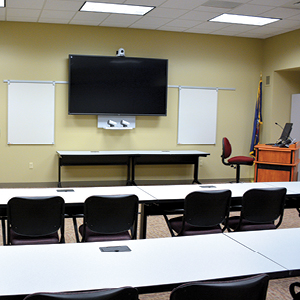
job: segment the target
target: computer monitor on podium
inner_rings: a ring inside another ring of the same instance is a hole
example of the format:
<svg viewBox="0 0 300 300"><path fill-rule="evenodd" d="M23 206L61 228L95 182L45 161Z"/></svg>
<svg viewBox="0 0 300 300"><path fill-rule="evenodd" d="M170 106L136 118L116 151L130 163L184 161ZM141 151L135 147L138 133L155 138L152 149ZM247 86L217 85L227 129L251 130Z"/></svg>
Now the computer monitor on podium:
<svg viewBox="0 0 300 300"><path fill-rule="evenodd" d="M277 141L275 145L275 146L284 147L288 147L288 146L292 141L290 134L292 129L293 123L286 123L284 127L280 137Z"/></svg>

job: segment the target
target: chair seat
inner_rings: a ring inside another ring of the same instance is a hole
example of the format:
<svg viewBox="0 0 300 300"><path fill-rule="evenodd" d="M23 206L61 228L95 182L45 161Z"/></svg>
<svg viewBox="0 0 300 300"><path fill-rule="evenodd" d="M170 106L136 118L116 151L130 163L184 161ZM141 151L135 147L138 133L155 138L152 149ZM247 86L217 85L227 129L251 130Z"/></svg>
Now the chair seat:
<svg viewBox="0 0 300 300"><path fill-rule="evenodd" d="M233 157L229 159L228 158L228 163L233 164L251 165L252 165L254 161L254 158L245 156L236 156L234 157Z"/></svg>
<svg viewBox="0 0 300 300"><path fill-rule="evenodd" d="M188 236L189 235L198 235L203 234L218 233L222 233L222 229L219 225L208 227L203 227L193 226L185 222L185 229L182 235ZM177 217L169 220L169 222L173 230L177 233L178 233L181 231L182 225L182 217Z"/></svg>
<svg viewBox="0 0 300 300"><path fill-rule="evenodd" d="M58 243L60 242L58 233L56 232L52 234L38 237L29 237L17 234L12 230L10 230L10 235L11 245L27 245L46 244L53 244Z"/></svg>
<svg viewBox="0 0 300 300"><path fill-rule="evenodd" d="M91 230L86 226L85 241L88 242L110 241L121 240L129 240L132 238L131 237L128 231L122 233L112 234L101 234L94 232ZM83 236L84 226L85 225L81 225L79 228L79 231L82 236Z"/></svg>
<svg viewBox="0 0 300 300"><path fill-rule="evenodd" d="M244 220L242 220L241 224L238 230L238 231L263 230L276 229L276 225L273 223L255 223ZM239 217L237 216L233 217L230 217L228 220L227 227L233 230L234 230L238 227L239 221Z"/></svg>

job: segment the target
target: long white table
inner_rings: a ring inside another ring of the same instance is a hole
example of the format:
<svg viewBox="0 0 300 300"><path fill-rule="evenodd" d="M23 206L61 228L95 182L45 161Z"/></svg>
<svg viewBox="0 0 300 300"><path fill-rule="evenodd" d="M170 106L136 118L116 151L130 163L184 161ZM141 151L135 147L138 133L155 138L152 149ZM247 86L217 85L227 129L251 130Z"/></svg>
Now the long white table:
<svg viewBox="0 0 300 300"><path fill-rule="evenodd" d="M240 210L241 198L246 191L253 188L262 188L283 187L287 187L287 193L286 208L300 208L300 182L278 182L280 183L272 182L255 182L253 183L232 183L201 185L196 184L192 185L173 185L139 186L139 188L153 197L151 200L145 201L142 202L142 211L140 225L140 238L146 238L147 216L152 215L160 215L163 209L177 205L182 208L184 199L189 193L195 191L228 189L232 191L231 210ZM153 200L154 197L157 200Z"/></svg>
<svg viewBox="0 0 300 300"><path fill-rule="evenodd" d="M288 268L279 264L252 250L224 234L212 234L208 235L186 237L168 238L95 243L79 243L67 244L0 247L1 270L0 275L0 296L17 295L22 296L36 292L74 291L129 286L137 287L140 293L150 293L171 290L176 286L183 283L192 281L231 278L263 273L267 273L273 278L289 276ZM127 252L101 252L98 247L124 246L128 246L131 251Z"/></svg>
<svg viewBox="0 0 300 300"><path fill-rule="evenodd" d="M268 230L262 231L250 231L246 234L242 234L245 232L236 232L226 233L227 236L247 247L248 247L257 253L262 255L284 267L289 270L289 276L300 276L300 228L289 228L287 229Z"/></svg>
<svg viewBox="0 0 300 300"><path fill-rule="evenodd" d="M164 150L156 151L131 150L129 151L57 151L59 159L58 162L58 186L61 187L61 170L62 166L72 166L95 165L127 165L127 185L135 184L135 166L138 165L184 164L190 164L194 165L194 176L193 183L201 183L198 181L199 161L199 157L205 157L211 154L210 153L194 150L184 150L180 151L176 150L172 151Z"/></svg>
<svg viewBox="0 0 300 300"><path fill-rule="evenodd" d="M3 243L6 244L5 219L7 215L6 206L8 202L11 198L16 196L23 197L53 196L60 196L64 199L65 203L65 209L66 215L70 216L71 218L75 215L79 214L83 214L83 204L86 199L90 196L95 195L111 195L134 194L138 196L140 202L155 200L152 196L135 186L114 186L110 187L95 187L73 188L27 188L11 189L0 189L0 215L2 223L2 227ZM79 242L79 238L77 230L76 218L74 216L73 220L76 238Z"/></svg>
<svg viewBox="0 0 300 300"><path fill-rule="evenodd" d="M185 196L194 191L209 190L228 189L232 191L232 202L233 210L239 204L244 192L252 188L269 188L274 186L287 188L287 195L286 208L300 208L300 182L294 182L264 183L256 182L254 183L242 183L201 185L197 184L181 185L127 186L97 187L87 188L88 187L78 188L47 188L25 189L0 189L0 216L2 216L2 228L5 228L4 223L4 219L6 216L6 205L9 199L15 196L47 196L58 195L64 198L66 205L66 211L69 216L75 215L79 213L83 214L83 204L86 198L92 195L137 194L141 207L140 230L140 238L146 238L147 218L150 215L161 214L160 206L165 205L172 206L178 204L182 206ZM2 236L5 236L4 231Z"/></svg>

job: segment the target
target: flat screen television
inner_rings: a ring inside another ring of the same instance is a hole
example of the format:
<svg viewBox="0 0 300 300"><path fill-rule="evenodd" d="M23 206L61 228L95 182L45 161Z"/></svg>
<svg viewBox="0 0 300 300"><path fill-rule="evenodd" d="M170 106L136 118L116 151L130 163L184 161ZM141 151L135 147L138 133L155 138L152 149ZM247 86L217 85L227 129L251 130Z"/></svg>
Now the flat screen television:
<svg viewBox="0 0 300 300"><path fill-rule="evenodd" d="M69 84L68 107L68 113L72 115L78 114L83 115L112 115L137 116L141 115L158 116L167 116L167 110L168 63L168 59L138 58L134 57L112 56L69 55Z"/></svg>
<svg viewBox="0 0 300 300"><path fill-rule="evenodd" d="M286 141L290 136L290 135L292 128L293 123L286 123L284 128L283 129L282 133L279 139L279 140L284 141Z"/></svg>

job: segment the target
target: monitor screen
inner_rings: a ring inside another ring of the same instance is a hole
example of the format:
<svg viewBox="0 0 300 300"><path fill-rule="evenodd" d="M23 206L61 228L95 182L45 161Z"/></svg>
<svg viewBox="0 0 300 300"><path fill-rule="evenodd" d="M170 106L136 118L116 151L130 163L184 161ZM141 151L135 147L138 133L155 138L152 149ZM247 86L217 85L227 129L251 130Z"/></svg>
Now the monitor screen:
<svg viewBox="0 0 300 300"><path fill-rule="evenodd" d="M290 135L292 128L293 123L286 123L283 129L282 133L280 137L280 140L285 141L290 137Z"/></svg>
<svg viewBox="0 0 300 300"><path fill-rule="evenodd" d="M167 96L168 74L168 59L163 59L141 58L113 56L115 57L103 56L69 55L69 93L68 114L118 115L131 116L146 115L163 116L167 115Z"/></svg>

